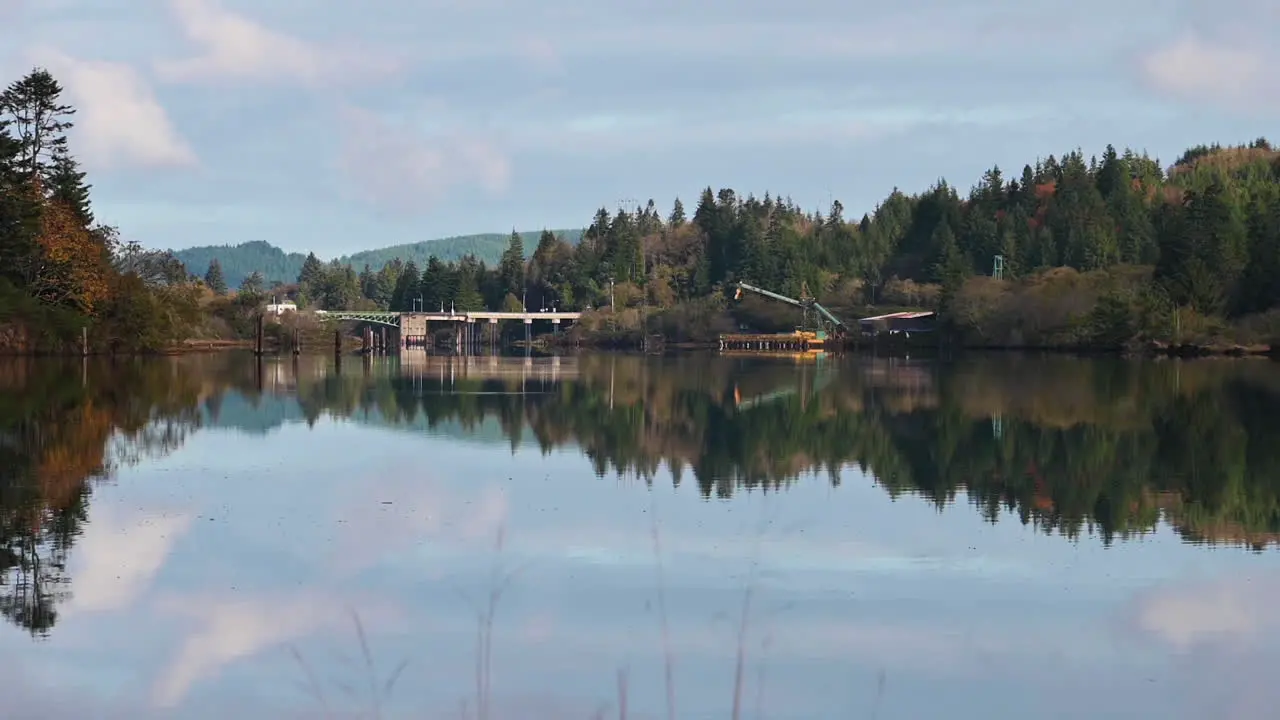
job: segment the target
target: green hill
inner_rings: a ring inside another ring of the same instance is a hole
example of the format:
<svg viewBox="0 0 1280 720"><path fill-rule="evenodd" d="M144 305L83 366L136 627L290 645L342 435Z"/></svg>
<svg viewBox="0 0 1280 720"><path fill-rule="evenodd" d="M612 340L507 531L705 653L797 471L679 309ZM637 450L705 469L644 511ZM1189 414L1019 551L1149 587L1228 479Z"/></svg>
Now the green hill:
<svg viewBox="0 0 1280 720"><path fill-rule="evenodd" d="M229 287L236 288L245 277L256 271L262 273L269 284L275 281L290 282L295 281L307 256L302 253L287 253L265 241L250 241L238 245L204 246L172 251L191 273L202 275L215 257L222 266L224 277ZM489 265L497 264L509 241L509 234L487 233L444 238L359 252L338 259L358 270L367 264L376 270L397 257L405 262L412 261L422 268L432 254L445 261L455 260L470 254ZM541 231L520 232L528 255L536 248ZM577 244L583 234L581 229L553 230L571 244Z"/></svg>

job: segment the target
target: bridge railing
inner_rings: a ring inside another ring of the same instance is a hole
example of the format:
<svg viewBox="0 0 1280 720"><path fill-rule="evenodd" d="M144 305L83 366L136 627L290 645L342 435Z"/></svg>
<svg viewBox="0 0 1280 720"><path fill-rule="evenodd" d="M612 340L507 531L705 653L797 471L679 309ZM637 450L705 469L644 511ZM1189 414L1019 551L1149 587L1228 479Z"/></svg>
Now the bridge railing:
<svg viewBox="0 0 1280 720"><path fill-rule="evenodd" d="M385 324L398 325L402 317L441 321L510 320L577 320L581 318L582 312L512 312L490 311L470 311L450 313L428 312L355 311L327 311L319 310L314 313L321 319L368 321Z"/></svg>

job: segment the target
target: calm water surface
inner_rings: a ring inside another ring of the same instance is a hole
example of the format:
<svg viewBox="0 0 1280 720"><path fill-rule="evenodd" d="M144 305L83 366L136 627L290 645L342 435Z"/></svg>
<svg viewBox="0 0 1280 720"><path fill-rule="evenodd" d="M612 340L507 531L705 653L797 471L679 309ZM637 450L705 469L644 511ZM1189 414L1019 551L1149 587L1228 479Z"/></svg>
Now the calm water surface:
<svg viewBox="0 0 1280 720"><path fill-rule="evenodd" d="M1268 718L1280 700L1280 561L1280 366L1266 361L1131 362L997 356L951 362L592 356L554 360L409 356L266 361L235 355L71 364L29 361L0 362L0 652L6 718L486 717L515 719L616 717L620 686L634 718L667 718L665 672L670 669L678 718L731 718L739 656L742 718Z"/></svg>

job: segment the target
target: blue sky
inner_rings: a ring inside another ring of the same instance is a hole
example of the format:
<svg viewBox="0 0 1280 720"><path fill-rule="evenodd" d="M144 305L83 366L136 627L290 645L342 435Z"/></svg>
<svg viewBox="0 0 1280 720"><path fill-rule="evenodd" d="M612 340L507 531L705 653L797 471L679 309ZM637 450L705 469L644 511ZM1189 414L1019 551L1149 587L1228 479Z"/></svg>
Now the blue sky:
<svg viewBox="0 0 1280 720"><path fill-rule="evenodd" d="M37 63L55 72L80 110L76 147L92 175L98 214L131 238L158 248L257 240L328 256L454 234L583 225L598 206L653 197L665 210L676 195L691 199L703 185L788 194L807 208L841 198L851 215L870 209L893 185L917 191L943 175L965 189L993 162L1014 170L1032 158L1076 148L1098 153L1108 142L1148 149L1167 163L1189 144L1250 141L1280 120L1280 80L1270 71L1280 54L1269 41L1280 24L1280 6L1266 0L1228 0L1210 4L1180 0L974 2L817 0L680 3L669 0L466 0L0 0L0 70L13 79Z"/></svg>

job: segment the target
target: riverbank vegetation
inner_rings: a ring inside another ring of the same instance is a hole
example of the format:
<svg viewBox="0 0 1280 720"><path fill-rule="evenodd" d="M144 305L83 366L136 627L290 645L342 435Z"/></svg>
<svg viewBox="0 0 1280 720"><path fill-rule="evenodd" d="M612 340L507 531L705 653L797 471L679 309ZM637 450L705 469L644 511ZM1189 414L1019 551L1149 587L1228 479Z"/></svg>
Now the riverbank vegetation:
<svg viewBox="0 0 1280 720"><path fill-rule="evenodd" d="M71 149L67 133L74 126L75 109L62 101L62 87L47 71L36 69L0 92L0 353L130 352L163 350L191 337L219 337L229 333L260 300L251 295L220 301L200 280L190 275L171 253L147 250L123 238L118 230L94 215L90 186Z"/></svg>

